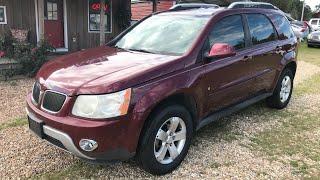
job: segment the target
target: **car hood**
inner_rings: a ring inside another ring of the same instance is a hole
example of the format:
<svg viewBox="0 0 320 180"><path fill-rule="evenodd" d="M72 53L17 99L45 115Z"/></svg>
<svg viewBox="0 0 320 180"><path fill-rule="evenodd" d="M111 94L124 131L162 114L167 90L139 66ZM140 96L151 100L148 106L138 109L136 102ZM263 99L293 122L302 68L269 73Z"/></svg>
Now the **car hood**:
<svg viewBox="0 0 320 180"><path fill-rule="evenodd" d="M316 35L320 36L320 31L316 31L309 33L312 35Z"/></svg>
<svg viewBox="0 0 320 180"><path fill-rule="evenodd" d="M64 93L70 96L80 94L99 94L115 92L137 85L176 70L182 67L181 63L178 63L180 58L176 56L161 55L121 50L111 47L104 46L85 50L64 56L59 57L46 63L40 70L37 75L37 79L44 89L49 89Z"/></svg>

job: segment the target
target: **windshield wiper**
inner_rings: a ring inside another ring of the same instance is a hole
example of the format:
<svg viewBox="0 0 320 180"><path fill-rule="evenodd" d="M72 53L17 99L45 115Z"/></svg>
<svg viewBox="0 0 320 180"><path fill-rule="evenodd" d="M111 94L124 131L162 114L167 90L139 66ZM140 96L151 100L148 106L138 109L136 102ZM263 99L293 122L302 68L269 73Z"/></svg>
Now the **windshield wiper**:
<svg viewBox="0 0 320 180"><path fill-rule="evenodd" d="M127 50L118 46L114 46L115 48L123 50Z"/></svg>
<svg viewBox="0 0 320 180"><path fill-rule="evenodd" d="M134 49L132 48L127 50L140 52L147 53L156 54L153 52L151 52L147 50L141 49Z"/></svg>

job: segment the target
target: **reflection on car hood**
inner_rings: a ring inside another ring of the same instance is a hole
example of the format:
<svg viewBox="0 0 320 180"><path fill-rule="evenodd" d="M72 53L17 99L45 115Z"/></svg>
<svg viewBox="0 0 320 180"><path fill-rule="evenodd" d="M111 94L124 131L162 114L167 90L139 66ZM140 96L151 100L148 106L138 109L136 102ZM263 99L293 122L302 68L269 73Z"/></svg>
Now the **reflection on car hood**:
<svg viewBox="0 0 320 180"><path fill-rule="evenodd" d="M60 57L45 64L38 73L37 78L42 86L45 88L65 93L69 95L82 94L97 94L118 91L129 86L135 85L159 76L175 69L173 68L166 68L157 73L148 73L177 59L177 56L159 55L146 53L118 50L118 49L105 46L86 50Z"/></svg>

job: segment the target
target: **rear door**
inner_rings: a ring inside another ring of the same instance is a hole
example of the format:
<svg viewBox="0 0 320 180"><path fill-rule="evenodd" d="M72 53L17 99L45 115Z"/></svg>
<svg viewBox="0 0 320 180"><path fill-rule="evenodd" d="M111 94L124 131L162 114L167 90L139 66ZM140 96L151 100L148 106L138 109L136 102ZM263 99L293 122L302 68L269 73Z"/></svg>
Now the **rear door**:
<svg viewBox="0 0 320 180"><path fill-rule="evenodd" d="M225 17L220 20L214 25L208 38L207 44L205 52L208 52L215 43L226 43L234 47L237 52L235 56L231 57L213 60L205 64L205 69L204 80L207 87L206 109L208 113L213 112L248 98L252 90L252 86L254 85L254 80L251 72L252 70L248 63L252 56L248 54L246 34L243 21L243 16L238 14Z"/></svg>
<svg viewBox="0 0 320 180"><path fill-rule="evenodd" d="M277 41L277 34L275 28L272 23L270 19L266 16L262 14L246 14L246 20L247 22L251 45L251 50L253 55L253 59L247 64L252 68L251 70L255 79L255 84L252 90L256 94L268 92L272 89L272 85L276 76L277 72L277 67L279 67L280 62L283 57L282 47Z"/></svg>

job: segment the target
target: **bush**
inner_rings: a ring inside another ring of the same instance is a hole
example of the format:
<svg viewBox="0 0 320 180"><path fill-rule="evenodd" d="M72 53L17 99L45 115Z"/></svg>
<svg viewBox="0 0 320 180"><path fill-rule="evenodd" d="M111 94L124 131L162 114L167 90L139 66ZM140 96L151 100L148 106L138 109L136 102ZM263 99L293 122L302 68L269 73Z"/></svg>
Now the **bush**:
<svg viewBox="0 0 320 180"><path fill-rule="evenodd" d="M46 40L42 40L39 44L39 46L34 48L31 44L27 43L20 42L14 43L14 59L18 61L22 66L20 73L23 74L27 75L32 77L35 76L38 71L44 63L48 61L48 54L54 49Z"/></svg>
<svg viewBox="0 0 320 180"><path fill-rule="evenodd" d="M13 58L14 53L14 49L13 44L15 43L15 39L12 36L10 32L6 32L3 34L5 35L0 37L0 51L5 52L5 56L9 58Z"/></svg>

